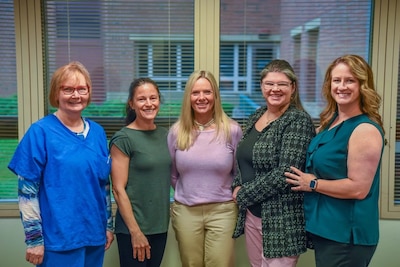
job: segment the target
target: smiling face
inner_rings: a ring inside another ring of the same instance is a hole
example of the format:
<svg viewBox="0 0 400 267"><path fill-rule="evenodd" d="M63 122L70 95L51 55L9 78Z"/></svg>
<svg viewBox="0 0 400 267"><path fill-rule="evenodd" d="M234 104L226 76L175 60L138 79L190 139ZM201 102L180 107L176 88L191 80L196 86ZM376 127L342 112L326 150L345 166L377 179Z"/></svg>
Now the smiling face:
<svg viewBox="0 0 400 267"><path fill-rule="evenodd" d="M68 77L62 84L60 89L58 93L58 102L59 104L58 109L63 113L71 114L74 113L80 113L87 107L91 89L87 85L86 80L82 74L78 72L75 72ZM87 94L79 94L78 90L78 88L82 89L83 88L89 88ZM63 88L77 88L71 94L64 92Z"/></svg>
<svg viewBox="0 0 400 267"><path fill-rule="evenodd" d="M354 77L350 70L349 66L343 63L340 63L332 69L331 74L332 78L331 79L331 95L338 105L342 107L350 106L359 105L360 95L360 85L358 79Z"/></svg>
<svg viewBox="0 0 400 267"><path fill-rule="evenodd" d="M199 78L194 84L191 91L190 98L192 110L194 111L194 115L197 120L200 120L200 118L209 119L213 116L214 100L215 102L214 93L211 84L206 78Z"/></svg>
<svg viewBox="0 0 400 267"><path fill-rule="evenodd" d="M268 109L275 109L279 110L290 104L291 97L295 90L293 84L290 80L284 73L278 72L270 72L261 80L261 88L265 99L267 103Z"/></svg>
<svg viewBox="0 0 400 267"><path fill-rule="evenodd" d="M155 118L159 110L160 102L160 97L158 91L153 84L149 83L144 83L136 88L134 94L132 98L129 102L130 107L135 111L136 115L136 120L147 121L154 121Z"/></svg>

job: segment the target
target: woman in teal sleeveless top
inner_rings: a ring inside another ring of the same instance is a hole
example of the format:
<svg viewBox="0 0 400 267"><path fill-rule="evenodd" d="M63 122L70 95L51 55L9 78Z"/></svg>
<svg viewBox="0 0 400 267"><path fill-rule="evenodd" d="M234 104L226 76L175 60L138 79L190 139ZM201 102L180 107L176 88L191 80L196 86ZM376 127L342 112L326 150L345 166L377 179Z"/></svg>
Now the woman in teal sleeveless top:
<svg viewBox="0 0 400 267"><path fill-rule="evenodd" d="M293 167L292 173L286 172L287 182L291 184L294 191L305 191L304 206L306 225L306 230L310 238L310 244L315 250L316 267L361 267L368 266L377 246L379 237L379 212L378 208L379 192L380 164L384 143L384 134L381 117L378 112L381 100L374 87L372 70L362 57L355 55L346 55L336 59L328 68L325 77L323 88L323 93L327 101L327 105L320 115L320 125L317 136L311 141L307 154L306 174Z"/></svg>

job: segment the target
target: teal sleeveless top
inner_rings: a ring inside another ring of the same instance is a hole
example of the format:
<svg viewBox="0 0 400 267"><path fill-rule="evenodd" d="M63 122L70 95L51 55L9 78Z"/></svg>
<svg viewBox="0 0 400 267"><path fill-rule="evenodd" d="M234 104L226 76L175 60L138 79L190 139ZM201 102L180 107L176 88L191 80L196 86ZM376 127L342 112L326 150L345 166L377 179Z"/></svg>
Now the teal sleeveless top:
<svg viewBox="0 0 400 267"><path fill-rule="evenodd" d="M377 245L379 237L379 211L378 207L379 193L380 165L379 164L369 193L364 200L348 199L339 199L315 192L309 192L305 193L304 202L306 225L306 231L324 238L338 242L359 245ZM354 129L361 123L369 123L374 125L381 133L383 139L383 131L381 127L366 116L366 115L362 114L345 121L333 128L329 130L329 126L315 137L311 142L307 153L306 172L312 173L318 178L332 180L347 178L347 159L348 153L347 149L349 139Z"/></svg>

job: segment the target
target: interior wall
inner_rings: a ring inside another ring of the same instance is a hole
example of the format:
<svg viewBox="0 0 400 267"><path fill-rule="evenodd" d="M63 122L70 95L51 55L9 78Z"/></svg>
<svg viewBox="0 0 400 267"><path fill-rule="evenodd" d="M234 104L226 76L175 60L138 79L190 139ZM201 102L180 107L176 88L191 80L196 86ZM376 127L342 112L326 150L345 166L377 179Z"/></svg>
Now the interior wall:
<svg viewBox="0 0 400 267"><path fill-rule="evenodd" d="M0 223L0 267L32 267L33 265L25 262L25 249L23 229L19 218L1 218ZM380 229L381 233L379 245L370 265L370 267L398 267L400 262L399 243L400 245L400 221L392 220L380 220ZM168 237L166 250L161 267L180 267L179 253L173 231L174 230L170 229ZM247 257L243 236L237 240L236 249L236 267L250 267ZM104 267L115 267L119 265L117 245L115 240L112 246L106 253ZM301 255L297 267L315 267L313 251L310 250L306 253Z"/></svg>

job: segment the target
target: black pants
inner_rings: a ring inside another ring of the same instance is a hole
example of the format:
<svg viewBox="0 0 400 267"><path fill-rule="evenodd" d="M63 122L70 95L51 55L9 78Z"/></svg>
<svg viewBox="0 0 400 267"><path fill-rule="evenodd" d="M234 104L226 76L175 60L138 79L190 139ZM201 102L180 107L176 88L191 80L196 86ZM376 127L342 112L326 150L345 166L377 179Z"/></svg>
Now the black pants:
<svg viewBox="0 0 400 267"><path fill-rule="evenodd" d="M167 237L167 233L160 233L162 234L146 235L146 236L151 247L151 259L146 259L142 262L138 261L138 259L133 259L133 249L131 241L131 236L128 234L116 234L118 246L120 263L120 267L160 267L166 244Z"/></svg>
<svg viewBox="0 0 400 267"><path fill-rule="evenodd" d="M371 246L350 244L342 243L337 242L314 235L311 235L313 244L314 244L315 254L316 267L367 267L369 264L376 249L376 245Z"/></svg>

